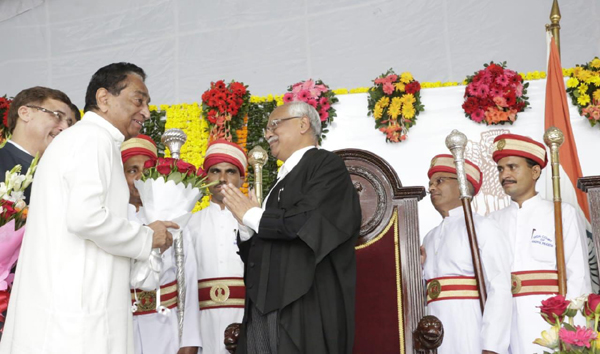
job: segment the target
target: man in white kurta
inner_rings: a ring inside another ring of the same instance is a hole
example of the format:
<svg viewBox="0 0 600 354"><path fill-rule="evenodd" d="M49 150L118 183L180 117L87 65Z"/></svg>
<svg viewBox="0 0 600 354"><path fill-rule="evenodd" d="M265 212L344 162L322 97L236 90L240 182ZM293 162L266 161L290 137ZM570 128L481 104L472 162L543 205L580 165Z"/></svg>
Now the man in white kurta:
<svg viewBox="0 0 600 354"><path fill-rule="evenodd" d="M242 183L247 164L246 156L243 151L235 144L221 140L217 140L208 147L206 157L203 166L208 175L208 182L216 181L219 183L209 189L213 195L210 205L206 208L194 214L188 224L188 228L193 230L193 240L198 266L198 273L200 304L200 324L204 354L228 353L224 345L224 331L229 324L242 322L244 312L244 301L245 291L243 283L243 263L237 252L237 235L238 223L229 210L225 208L221 191L222 186L227 183L231 183L240 188ZM218 294L229 294L226 299Z"/></svg>
<svg viewBox="0 0 600 354"><path fill-rule="evenodd" d="M127 220L128 189L123 173L119 148L124 139L138 133L144 120L149 118L147 89L143 81L145 76L141 69L131 64L118 63L98 70L115 76L126 75L124 80L111 82L120 88L102 86L104 75L95 74L90 83L92 97L86 97L86 114L82 121L59 135L47 149L36 173L36 183L33 188L27 228L23 243L4 334L0 347L0 353L42 353L46 354L91 353L129 353L133 351L131 306L129 288L130 258L145 259L153 246L163 248L171 243L165 229L173 223L156 223L150 228ZM136 107L137 102L126 103L132 97L140 97L142 103Z"/></svg>
<svg viewBox="0 0 600 354"><path fill-rule="evenodd" d="M432 166L429 171L430 183L429 189L432 202L443 217L442 223L428 233L423 242L426 254L423 274L428 284L428 313L440 319L444 326L444 340L437 353L444 354L456 354L507 353L509 343L510 317L506 315L512 305L510 289L510 264L512 256L507 239L496 223L477 214L473 215L479 250L488 298L482 315L476 284L473 264L463 209L459 198L458 185L453 159L450 155L437 155L432 161ZM466 161L467 176L475 195L481 185L481 172L475 165Z"/></svg>
<svg viewBox="0 0 600 354"><path fill-rule="evenodd" d="M532 342L541 336L541 332L548 329L549 325L541 316L538 308L543 300L558 293L556 266L554 215L553 202L541 198L535 190L536 181L548 161L544 145L529 138L513 134L505 134L497 137L494 141L493 159L498 163L499 179L506 193L511 196L511 204L505 208L490 214L490 218L496 220L508 237L514 256L512 267L513 317L510 346L512 354L544 353L544 348ZM562 203L563 242L567 275L567 299L572 299L592 291L588 277L587 246L585 242L585 229L580 223L575 209L570 204ZM529 285L536 285L535 290Z"/></svg>
<svg viewBox="0 0 600 354"><path fill-rule="evenodd" d="M172 247L160 255L152 253L153 260L137 261L133 260L132 275L132 301L138 300L137 307L133 319L134 350L136 354L161 354L165 353L196 354L201 345L198 315L198 295L196 287L197 277L195 254L191 240L190 231L186 227L181 234L184 244L186 288L185 311L181 343L179 342L176 276L177 272L175 257ZM130 196L128 213L130 221L146 224L142 203L139 193L135 187L134 181L140 179L144 169L144 164L148 159L157 159L157 149L153 140L148 136L141 134L136 137L125 141L121 146L121 154L126 178L130 192ZM169 310L162 313L156 312L158 296L156 290L160 287L160 294L161 305ZM142 286L144 290L135 288Z"/></svg>

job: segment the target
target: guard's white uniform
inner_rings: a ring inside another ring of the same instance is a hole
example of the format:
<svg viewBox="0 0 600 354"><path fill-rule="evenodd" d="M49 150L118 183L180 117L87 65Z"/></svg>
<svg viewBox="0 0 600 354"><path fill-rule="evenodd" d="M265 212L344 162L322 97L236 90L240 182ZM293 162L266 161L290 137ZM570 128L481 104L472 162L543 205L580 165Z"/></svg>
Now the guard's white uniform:
<svg viewBox="0 0 600 354"><path fill-rule="evenodd" d="M507 239L496 223L477 214L473 214L488 297L483 317L478 299L451 299L429 302L428 313L439 318L443 324L445 333L443 343L437 352L441 354L481 354L482 350L489 350L499 353L507 353L509 344L510 318L505 314L510 313L512 306L510 279L510 267L512 256ZM474 271L463 209L459 207L449 211L449 216L443 219L442 223L428 233L423 242L427 255L424 267L424 276L426 280L442 277L474 277Z"/></svg>

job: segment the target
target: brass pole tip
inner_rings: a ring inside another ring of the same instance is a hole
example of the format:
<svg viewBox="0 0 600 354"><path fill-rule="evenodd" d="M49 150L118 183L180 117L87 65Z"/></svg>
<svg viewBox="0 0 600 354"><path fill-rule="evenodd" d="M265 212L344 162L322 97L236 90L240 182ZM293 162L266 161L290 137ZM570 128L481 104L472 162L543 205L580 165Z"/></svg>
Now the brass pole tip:
<svg viewBox="0 0 600 354"><path fill-rule="evenodd" d="M264 166L268 160L268 154L260 145L256 145L248 154L248 163L252 166L256 166L254 165L259 164L260 166Z"/></svg>
<svg viewBox="0 0 600 354"><path fill-rule="evenodd" d="M544 135L544 141L547 146L550 147L553 145L559 146L563 144L564 140L564 136L563 132L559 129L555 127L551 127L546 130L546 131Z"/></svg>

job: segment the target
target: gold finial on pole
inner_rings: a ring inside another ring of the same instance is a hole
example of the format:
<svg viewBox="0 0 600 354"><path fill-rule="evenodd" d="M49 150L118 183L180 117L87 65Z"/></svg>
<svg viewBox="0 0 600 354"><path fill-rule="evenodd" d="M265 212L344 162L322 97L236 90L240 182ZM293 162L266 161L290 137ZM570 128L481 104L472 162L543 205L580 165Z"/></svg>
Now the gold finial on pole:
<svg viewBox="0 0 600 354"><path fill-rule="evenodd" d="M549 127L544 134L544 143L550 148L551 158L552 173L555 228L555 242L556 260L558 276L559 295L566 296L567 290L566 267L565 262L563 237L562 214L561 196L560 187L560 173L559 148L564 141L564 135L562 131L555 127Z"/></svg>
<svg viewBox="0 0 600 354"><path fill-rule="evenodd" d="M268 159L268 154L260 145L256 145L248 154L248 163L253 167L255 175L254 178L254 189L258 202L262 204L263 197L262 174L262 170Z"/></svg>
<svg viewBox="0 0 600 354"><path fill-rule="evenodd" d="M553 0L553 3L551 11L550 17L551 24L546 24L546 31L549 31L555 39L560 57L560 22L561 16L559 7L558 0Z"/></svg>

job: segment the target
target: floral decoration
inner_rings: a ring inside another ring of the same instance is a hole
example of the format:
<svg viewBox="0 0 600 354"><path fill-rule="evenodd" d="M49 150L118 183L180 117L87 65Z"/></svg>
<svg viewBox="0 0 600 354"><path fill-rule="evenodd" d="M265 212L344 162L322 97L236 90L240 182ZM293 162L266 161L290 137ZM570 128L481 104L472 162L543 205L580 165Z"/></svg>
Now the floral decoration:
<svg viewBox="0 0 600 354"><path fill-rule="evenodd" d="M269 151L270 147L263 135L263 130L267 123L270 114L278 105L283 104L281 96L269 95L265 97L252 96L251 103L249 112L247 146L248 150L252 149L259 144L265 151ZM263 168L262 177L262 184L265 189L269 188L277 178L277 174L278 168L276 159L270 156ZM249 168L247 182L252 185L255 179L254 170Z"/></svg>
<svg viewBox="0 0 600 354"><path fill-rule="evenodd" d="M153 105L149 106L150 114L150 119L146 120L144 123L141 133L151 137L156 144L157 148L158 156L163 157L164 155L165 147L161 140L161 138L165 131L166 120L166 109L167 107L163 105L160 109Z"/></svg>
<svg viewBox="0 0 600 354"><path fill-rule="evenodd" d="M0 226L3 226L14 219L16 229L20 228L25 224L28 208L25 198L24 193L26 189L33 181L33 175L37 167L37 163L40 157L36 155L26 173L24 174L21 173L21 165L16 165L9 171L7 171L4 182L0 182Z"/></svg>
<svg viewBox="0 0 600 354"><path fill-rule="evenodd" d="M210 133L209 138L212 141L222 138L231 141L237 140L236 131L244 125L244 120L247 114L250 97L250 93L245 85L239 82L233 81L226 85L222 79L216 82L211 82L211 88L202 94L202 112L204 117L208 120Z"/></svg>
<svg viewBox="0 0 600 354"><path fill-rule="evenodd" d="M1 120L0 127L0 147L2 147L5 141L9 139L10 135L8 128L8 123L7 119L8 113L9 108L12 101L5 96L1 96L0 99L0 116Z"/></svg>
<svg viewBox="0 0 600 354"><path fill-rule="evenodd" d="M462 106L468 118L478 123L493 124L499 124L512 123L516 120L518 112L522 112L529 104L526 94L529 83L523 84L523 77L516 72L506 68L506 62L498 64L491 62L488 64L484 64L484 69L477 72L472 76L468 76L466 80L467 86L465 90L465 100Z"/></svg>
<svg viewBox="0 0 600 354"><path fill-rule="evenodd" d="M204 183L206 179L206 172L201 168L197 168L192 164L180 159L168 158L149 159L144 164L144 172L140 180L145 181L152 178L154 180L162 178L166 181L172 181L176 184L182 183L186 188L189 184L194 188L198 188L206 193L207 189L207 185Z"/></svg>
<svg viewBox="0 0 600 354"><path fill-rule="evenodd" d="M333 105L339 101L334 91L330 89L328 85L324 84L322 80L315 80L309 79L309 80L298 82L288 87L288 92L283 95L283 102L286 103L294 101L302 101L308 103L316 109L320 116L322 132L321 135L321 139L326 137L328 131L327 127L331 124L336 116L336 111Z"/></svg>
<svg viewBox="0 0 600 354"><path fill-rule="evenodd" d="M567 92L571 98L573 103L577 107L580 114L588 119L592 127L596 125L600 119L600 60L597 56L592 61L580 66L579 65L574 68L567 82Z"/></svg>
<svg viewBox="0 0 600 354"><path fill-rule="evenodd" d="M386 141L396 143L403 141L407 138L407 134L409 130L416 122L416 118L420 112L424 111L424 106L421 102L420 94L421 86L419 82L415 80L410 72L404 72L398 76L391 68L386 72L373 81L375 85L369 89L368 108L368 114L374 117L375 121L375 127L386 135Z"/></svg>
<svg viewBox="0 0 600 354"><path fill-rule="evenodd" d="M600 313L600 295L594 294L584 295L570 301L559 295L554 296L542 301L540 308L541 316L553 327L541 333L541 338L537 338L533 343L537 344L553 351L544 351L545 354L553 353L562 354L592 354L600 353L600 339L598 331L597 331ZM574 318L579 313L586 318L587 326L573 325ZM563 321L568 318L568 322Z"/></svg>

